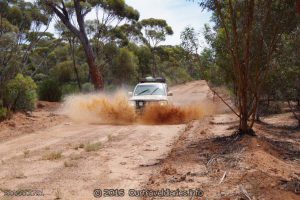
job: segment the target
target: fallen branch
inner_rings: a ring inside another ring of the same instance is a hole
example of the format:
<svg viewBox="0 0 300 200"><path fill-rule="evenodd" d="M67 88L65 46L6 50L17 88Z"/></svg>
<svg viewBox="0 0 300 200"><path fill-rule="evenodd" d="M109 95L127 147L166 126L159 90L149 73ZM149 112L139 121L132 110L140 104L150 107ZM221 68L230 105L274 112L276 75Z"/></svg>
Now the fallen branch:
<svg viewBox="0 0 300 200"><path fill-rule="evenodd" d="M210 165L217 156L213 155L209 161L207 162L207 166Z"/></svg>
<svg viewBox="0 0 300 200"><path fill-rule="evenodd" d="M214 89L210 88L211 91L220 98L223 103L228 107L229 107L229 108L236 116L240 118L240 115L226 102Z"/></svg>
<svg viewBox="0 0 300 200"><path fill-rule="evenodd" d="M217 185L220 185L222 183L226 176L227 172L228 171L225 171L221 179L220 180L219 184Z"/></svg>
<svg viewBox="0 0 300 200"><path fill-rule="evenodd" d="M252 200L249 194L246 190L242 185L239 185L239 188L242 193L249 199L247 200Z"/></svg>

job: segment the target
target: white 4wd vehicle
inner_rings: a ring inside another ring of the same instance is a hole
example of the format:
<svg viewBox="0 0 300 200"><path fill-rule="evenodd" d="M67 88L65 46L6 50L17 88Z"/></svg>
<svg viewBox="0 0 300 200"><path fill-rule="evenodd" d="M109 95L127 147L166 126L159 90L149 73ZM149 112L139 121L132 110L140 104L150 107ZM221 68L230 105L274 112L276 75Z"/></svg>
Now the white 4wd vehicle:
<svg viewBox="0 0 300 200"><path fill-rule="evenodd" d="M160 104L161 105L167 105L168 103L168 96L173 96L171 95L173 94L168 92L168 88L166 82L164 78L156 78L148 77L144 79L143 79L136 85L134 90L133 93L129 91L129 95L132 97L129 99L129 104L134 107L138 110L143 110L143 108L149 104L156 103Z"/></svg>

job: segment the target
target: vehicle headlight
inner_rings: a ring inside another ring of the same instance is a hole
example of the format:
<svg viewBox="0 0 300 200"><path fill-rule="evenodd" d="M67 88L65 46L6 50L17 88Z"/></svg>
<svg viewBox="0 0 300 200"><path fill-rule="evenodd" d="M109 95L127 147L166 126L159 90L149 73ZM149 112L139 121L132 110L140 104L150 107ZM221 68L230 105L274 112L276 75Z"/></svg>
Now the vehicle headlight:
<svg viewBox="0 0 300 200"><path fill-rule="evenodd" d="M135 101L129 101L129 103L128 104L133 107L135 106Z"/></svg>
<svg viewBox="0 0 300 200"><path fill-rule="evenodd" d="M168 102L166 101L158 101L159 105L163 106L168 104Z"/></svg>

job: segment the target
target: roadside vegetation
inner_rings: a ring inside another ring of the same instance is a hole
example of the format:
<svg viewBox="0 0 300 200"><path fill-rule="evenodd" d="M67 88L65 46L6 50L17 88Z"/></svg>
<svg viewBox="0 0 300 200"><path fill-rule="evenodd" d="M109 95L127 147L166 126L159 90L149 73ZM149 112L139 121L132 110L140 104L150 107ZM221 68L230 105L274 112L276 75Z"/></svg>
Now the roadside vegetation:
<svg viewBox="0 0 300 200"><path fill-rule="evenodd" d="M205 26L204 35L210 46L202 51L201 55L204 68L209 69L206 73L207 79L216 85L224 85L232 91L235 103L235 108L227 104L239 119L239 134L254 134L252 127L256 121L259 121L261 115L274 112L280 112L280 108L279 104L287 103L290 110L300 125L299 117L300 81L299 38L300 33L299 14L299 2L293 1L280 1L276 0L268 1L258 1L254 0L240 1L227 1L212 0L208 1L197 1L202 8L210 10L213 14L214 27Z"/></svg>
<svg viewBox="0 0 300 200"><path fill-rule="evenodd" d="M102 147L102 143L98 142L94 143L89 143L84 146L84 150L87 152L97 151L98 150Z"/></svg>
<svg viewBox="0 0 300 200"><path fill-rule="evenodd" d="M61 158L62 158L62 152L49 152L43 156L42 159L45 160L57 160Z"/></svg>

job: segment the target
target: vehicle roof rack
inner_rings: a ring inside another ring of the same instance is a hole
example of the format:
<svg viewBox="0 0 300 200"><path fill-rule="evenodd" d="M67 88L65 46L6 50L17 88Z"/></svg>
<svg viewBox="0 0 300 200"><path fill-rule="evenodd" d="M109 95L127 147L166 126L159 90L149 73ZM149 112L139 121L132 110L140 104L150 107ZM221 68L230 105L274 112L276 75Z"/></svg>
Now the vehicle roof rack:
<svg viewBox="0 0 300 200"><path fill-rule="evenodd" d="M155 77L157 78L149 77L145 77L147 78L142 78L140 79L140 83L149 83L153 82L162 83L166 83L166 79L163 77Z"/></svg>

